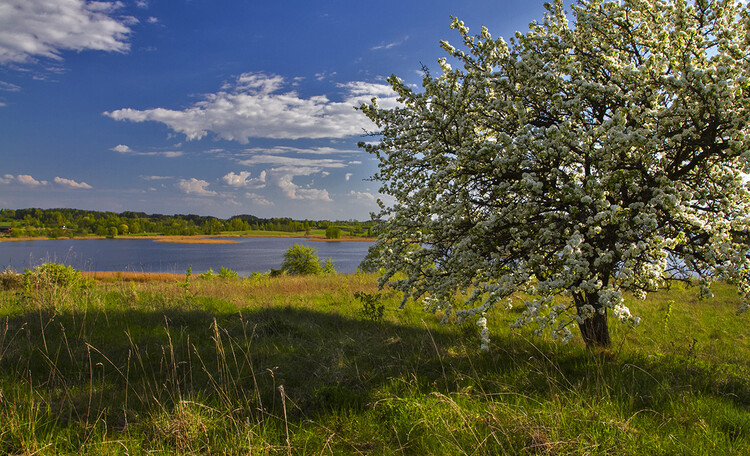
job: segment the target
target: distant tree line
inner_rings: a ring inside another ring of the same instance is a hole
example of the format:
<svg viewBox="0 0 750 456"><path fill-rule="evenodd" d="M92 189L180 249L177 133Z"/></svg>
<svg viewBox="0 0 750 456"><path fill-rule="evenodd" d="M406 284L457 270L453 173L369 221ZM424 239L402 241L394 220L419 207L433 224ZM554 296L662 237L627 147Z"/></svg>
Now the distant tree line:
<svg viewBox="0 0 750 456"><path fill-rule="evenodd" d="M189 214L166 215L127 211L119 213L60 208L52 209L30 208L26 209L0 209L0 226L12 227L11 237L66 237L95 235L100 236L137 235L211 235L229 232L271 231L275 232L309 234L318 229L332 239L342 235L363 236L371 236L374 222L310 220L296 220L289 218L261 218L251 215L238 215L227 219Z"/></svg>

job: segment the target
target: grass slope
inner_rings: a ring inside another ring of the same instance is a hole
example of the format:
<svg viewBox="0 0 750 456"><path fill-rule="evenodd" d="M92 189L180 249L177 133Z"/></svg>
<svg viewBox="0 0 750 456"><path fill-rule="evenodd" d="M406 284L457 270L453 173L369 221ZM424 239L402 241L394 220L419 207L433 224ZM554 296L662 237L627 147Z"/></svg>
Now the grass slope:
<svg viewBox="0 0 750 456"><path fill-rule="evenodd" d="M613 349L596 353L588 352L577 337L566 347L526 331L512 334L508 328L518 311L499 310L492 320L492 351L480 353L477 326L441 326L415 304L398 311L399 296L376 290L374 275L343 275L272 278L258 275L246 279L140 283L104 282L86 287L37 286L0 291L0 454L414 454L597 454L750 454L750 334L745 317L735 317L736 297L730 286L719 287L713 300L697 302L695 290L674 289L630 305L645 321L635 330L612 323Z"/></svg>

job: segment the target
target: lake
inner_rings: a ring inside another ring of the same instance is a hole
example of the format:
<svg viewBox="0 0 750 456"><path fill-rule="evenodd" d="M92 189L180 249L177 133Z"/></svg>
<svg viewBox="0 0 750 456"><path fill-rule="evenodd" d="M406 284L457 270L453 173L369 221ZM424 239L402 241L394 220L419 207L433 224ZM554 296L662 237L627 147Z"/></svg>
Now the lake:
<svg viewBox="0 0 750 456"><path fill-rule="evenodd" d="M217 272L221 266L231 269L244 276L254 272L264 272L281 267L284 252L296 242L316 249L321 260L331 257L337 272L353 274L366 255L371 242L323 241L310 241L300 238L249 238L232 238L237 243L229 244L184 244L156 242L152 239L68 239L0 242L0 270L8 268L20 271L47 262L63 263L83 271L122 271L184 273L191 264L193 273L205 272L210 268Z"/></svg>

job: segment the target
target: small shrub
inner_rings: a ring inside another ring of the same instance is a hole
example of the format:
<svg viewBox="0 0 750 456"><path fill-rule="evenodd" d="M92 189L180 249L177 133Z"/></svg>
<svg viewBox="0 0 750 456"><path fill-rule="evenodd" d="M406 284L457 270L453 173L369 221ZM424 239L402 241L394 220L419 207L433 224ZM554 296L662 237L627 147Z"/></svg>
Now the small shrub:
<svg viewBox="0 0 750 456"><path fill-rule="evenodd" d="M57 263L45 263L31 270L27 269L23 272L22 281L25 288L29 291L34 288L49 288L53 287L68 288L89 288L93 283L93 279L87 279L82 276L81 272L70 266Z"/></svg>
<svg viewBox="0 0 750 456"><path fill-rule="evenodd" d="M215 274L212 268L209 268L208 270L202 273L198 274L198 278L208 280L215 278Z"/></svg>
<svg viewBox="0 0 750 456"><path fill-rule="evenodd" d="M179 282L177 285L181 287L187 292L190 285L190 279L192 275L192 265L189 265L185 273L185 278L183 282Z"/></svg>
<svg viewBox="0 0 750 456"><path fill-rule="evenodd" d="M224 279L235 279L239 277L238 273L235 271L231 269L225 267L221 267L219 270L218 274L219 278Z"/></svg>
<svg viewBox="0 0 750 456"><path fill-rule="evenodd" d="M355 292L354 297L362 302L362 309L359 311L363 318L375 322L380 322L383 318L385 306L382 302L382 295L379 293L375 293Z"/></svg>
<svg viewBox="0 0 750 456"><path fill-rule="evenodd" d="M335 268L332 262L332 259L329 257L323 262L321 266L322 268L322 272L326 274L335 274L336 272Z"/></svg>

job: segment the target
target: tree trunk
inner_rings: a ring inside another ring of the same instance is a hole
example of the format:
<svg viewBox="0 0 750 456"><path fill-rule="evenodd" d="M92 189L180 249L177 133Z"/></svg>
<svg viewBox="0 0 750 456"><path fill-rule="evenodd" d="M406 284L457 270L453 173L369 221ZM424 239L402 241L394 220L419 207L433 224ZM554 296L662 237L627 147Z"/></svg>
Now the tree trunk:
<svg viewBox="0 0 750 456"><path fill-rule="evenodd" d="M579 315L583 316L583 307L587 304L591 305L594 309L593 315L585 319L579 324L579 328L584 341L589 348L598 347L609 347L611 344L608 327L607 318L607 310L598 301L598 293L584 293L586 294L574 293L574 302L578 311Z"/></svg>

